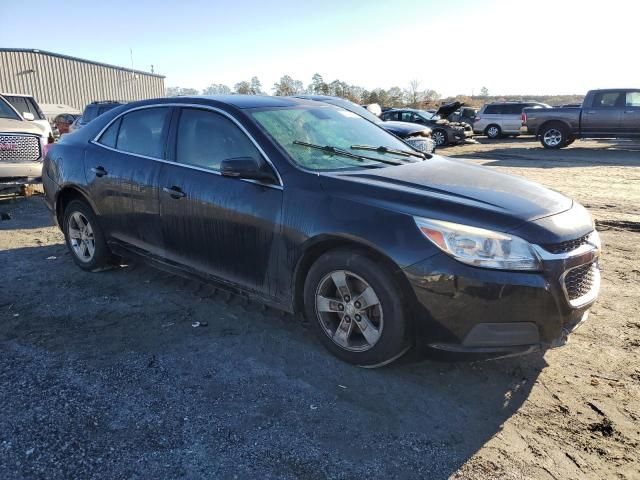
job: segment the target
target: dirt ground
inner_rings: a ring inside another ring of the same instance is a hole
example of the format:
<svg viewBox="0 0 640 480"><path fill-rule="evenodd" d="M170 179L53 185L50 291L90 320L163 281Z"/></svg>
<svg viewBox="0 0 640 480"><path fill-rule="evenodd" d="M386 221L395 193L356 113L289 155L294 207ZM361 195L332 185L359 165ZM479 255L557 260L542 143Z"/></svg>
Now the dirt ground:
<svg viewBox="0 0 640 480"><path fill-rule="evenodd" d="M4 282L0 294L0 479L141 478L301 478L640 479L640 143L580 141L561 151L546 151L530 139L507 139L442 149L442 154L466 159L533 179L575 198L591 210L604 240L602 292L587 322L573 334L567 346L541 354L480 362L450 362L411 355L384 369L366 370L340 363L321 348L302 319L279 313L207 285L196 284L137 264L97 274L81 272L72 262L59 231L53 226L40 197L0 200L0 209L12 218L0 222L0 264ZM208 322L207 327L192 327L193 321Z"/></svg>

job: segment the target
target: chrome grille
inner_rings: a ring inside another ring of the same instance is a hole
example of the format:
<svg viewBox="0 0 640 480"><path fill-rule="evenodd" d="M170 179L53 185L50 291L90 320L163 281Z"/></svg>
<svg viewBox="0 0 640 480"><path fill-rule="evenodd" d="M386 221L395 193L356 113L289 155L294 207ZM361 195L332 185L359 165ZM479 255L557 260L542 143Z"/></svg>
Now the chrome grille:
<svg viewBox="0 0 640 480"><path fill-rule="evenodd" d="M571 304L580 303L580 300L588 301L591 296L597 294L597 290L599 286L599 270L596 262L582 265L569 270L565 273L563 281L565 291L567 298Z"/></svg>
<svg viewBox="0 0 640 480"><path fill-rule="evenodd" d="M568 252L572 251L581 246L587 243L590 234L588 234L576 239L558 243L552 244L543 245L543 248L551 253L555 254L559 254Z"/></svg>
<svg viewBox="0 0 640 480"><path fill-rule="evenodd" d="M0 162L22 163L35 162L41 157L40 137L29 135L14 135L0 134Z"/></svg>

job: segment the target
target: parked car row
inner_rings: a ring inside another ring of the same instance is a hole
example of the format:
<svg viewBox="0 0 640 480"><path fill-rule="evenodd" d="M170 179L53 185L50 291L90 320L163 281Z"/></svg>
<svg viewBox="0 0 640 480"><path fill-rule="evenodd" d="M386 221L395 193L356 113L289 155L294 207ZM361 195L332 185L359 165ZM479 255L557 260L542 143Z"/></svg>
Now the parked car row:
<svg viewBox="0 0 640 480"><path fill-rule="evenodd" d="M562 345L571 331L585 319L598 294L600 242L590 214L576 202L532 182L469 163L420 152L389 131L384 124L330 98L234 96L161 98L121 105L99 116L74 134L61 137L46 156L42 175L46 202L63 233L73 261L83 270L100 271L118 262L117 257L137 258L188 277L211 281L286 311L304 313L324 347L344 361L369 367L387 364L419 344L453 352L507 355ZM426 126L414 124L420 134Z"/></svg>

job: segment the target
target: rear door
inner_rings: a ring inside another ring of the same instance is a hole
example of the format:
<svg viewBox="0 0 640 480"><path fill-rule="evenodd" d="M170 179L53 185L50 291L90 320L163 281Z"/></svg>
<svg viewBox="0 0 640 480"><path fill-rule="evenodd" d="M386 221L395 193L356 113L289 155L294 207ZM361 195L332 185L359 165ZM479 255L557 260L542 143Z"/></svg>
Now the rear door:
<svg viewBox="0 0 640 480"><path fill-rule="evenodd" d="M162 238L159 220L159 203L158 185L161 163L165 158L165 154L171 107L148 107L131 111L121 116L110 125L87 151L85 159L85 167L90 193L96 205L102 226L110 238L130 245L150 253L159 254L162 250Z"/></svg>
<svg viewBox="0 0 640 480"><path fill-rule="evenodd" d="M615 135L620 131L625 99L625 92L621 91L599 91L594 94L591 107L584 107L582 111L581 128L582 132L589 135L600 136Z"/></svg>
<svg viewBox="0 0 640 480"><path fill-rule="evenodd" d="M625 135L634 136L640 136L640 90L632 90L625 92L625 104L623 112L621 116L621 133Z"/></svg>
<svg viewBox="0 0 640 480"><path fill-rule="evenodd" d="M282 186L222 176L219 171L222 160L244 157L264 158L263 154L238 124L224 113L210 110L184 107L178 113L171 153L174 162L163 163L160 180L160 213L166 258L206 274L267 296L275 295L282 200Z"/></svg>
<svg viewBox="0 0 640 480"><path fill-rule="evenodd" d="M521 118L522 111L526 104L517 103L509 104L502 105L503 113L501 117L501 122L502 132L510 134L519 133L521 124L522 123Z"/></svg>

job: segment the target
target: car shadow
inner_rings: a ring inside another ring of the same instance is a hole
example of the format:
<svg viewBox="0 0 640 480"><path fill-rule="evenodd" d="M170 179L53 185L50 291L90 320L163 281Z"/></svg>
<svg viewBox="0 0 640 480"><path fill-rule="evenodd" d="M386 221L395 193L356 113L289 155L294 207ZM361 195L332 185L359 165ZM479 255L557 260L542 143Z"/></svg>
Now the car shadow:
<svg viewBox="0 0 640 480"><path fill-rule="evenodd" d="M529 143L519 147L495 148L487 150L468 152L461 151L446 155L450 158L490 160L482 164L492 166L522 167L524 168L534 166L538 168L566 168L594 166L626 166L635 167L640 166L640 159L639 150L619 149L608 148L604 149L597 149L575 145L559 150L550 150Z"/></svg>
<svg viewBox="0 0 640 480"><path fill-rule="evenodd" d="M65 464L67 478L83 476L82 468L99 469L111 477L168 478L191 472L206 472L212 476L320 478L448 478L497 433L526 400L546 362L541 354L479 362L443 362L410 355L387 367L373 370L346 365L322 349L303 319L265 307L212 286L183 279L137 263L94 274L77 269L63 244L0 251L0 264L7 265L5 276L12 279L0 292L0 369L4 383L0 397L3 408L0 429L11 437L13 447L6 451L10 473L28 477L35 469ZM37 465L24 460L23 452L33 447L42 455ZM70 448L51 448L62 434ZM35 421L46 405L46 421Z"/></svg>

